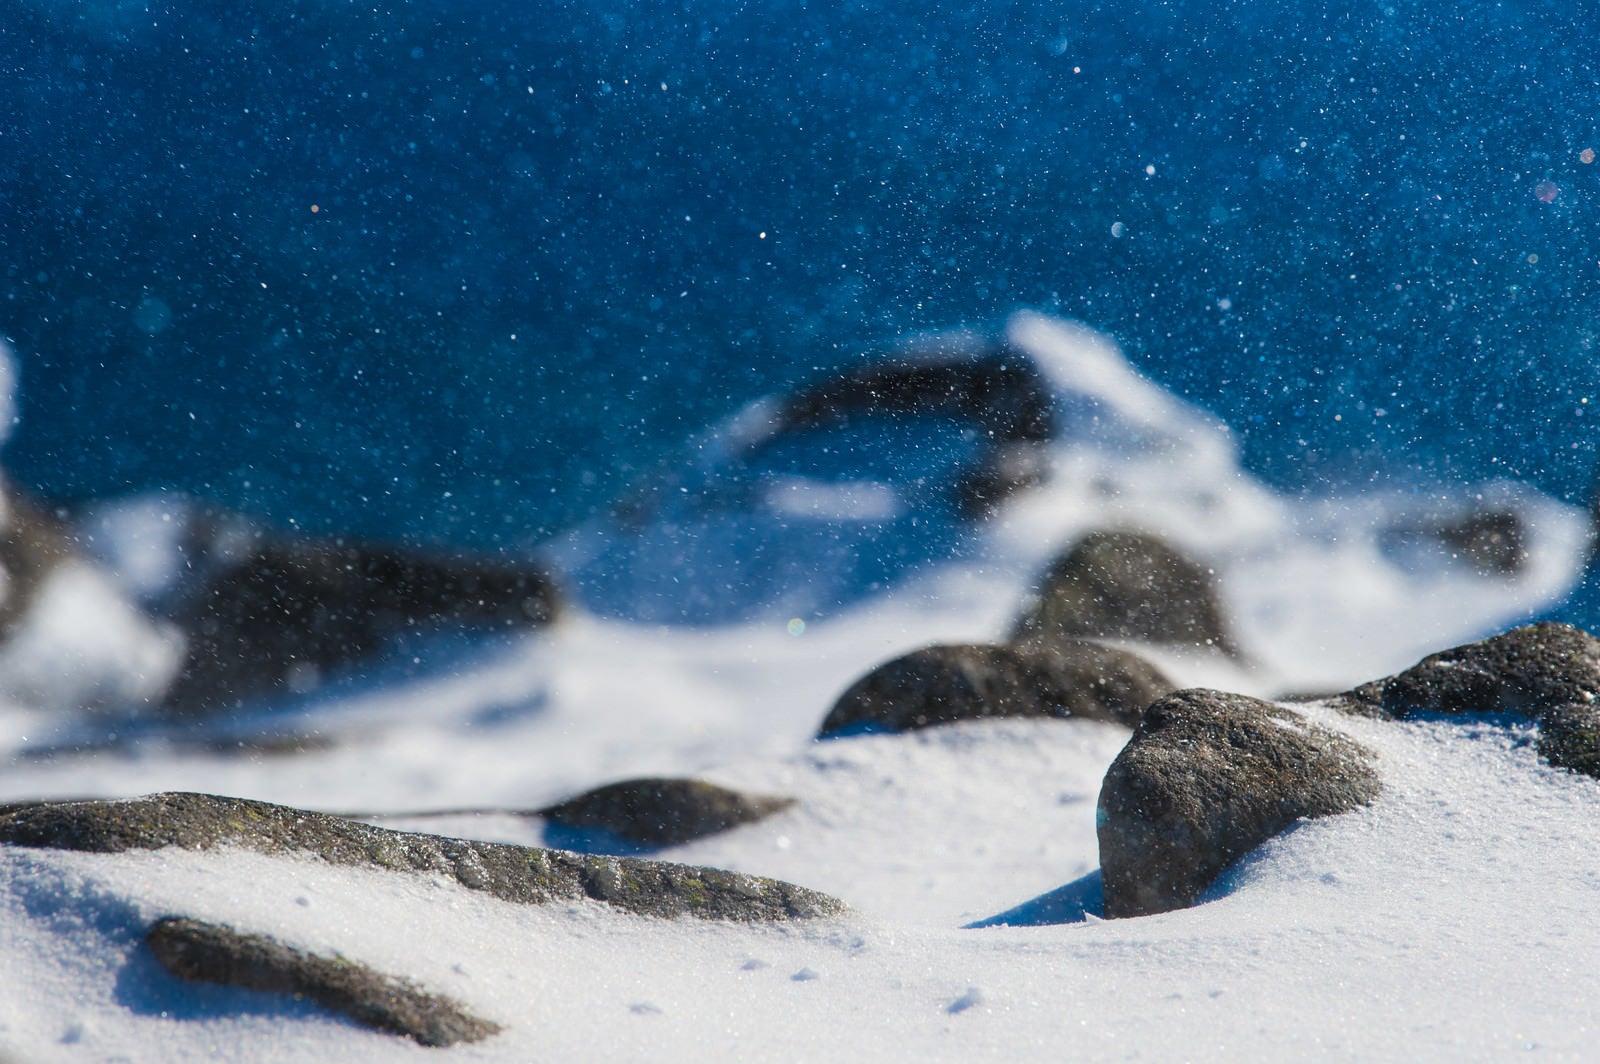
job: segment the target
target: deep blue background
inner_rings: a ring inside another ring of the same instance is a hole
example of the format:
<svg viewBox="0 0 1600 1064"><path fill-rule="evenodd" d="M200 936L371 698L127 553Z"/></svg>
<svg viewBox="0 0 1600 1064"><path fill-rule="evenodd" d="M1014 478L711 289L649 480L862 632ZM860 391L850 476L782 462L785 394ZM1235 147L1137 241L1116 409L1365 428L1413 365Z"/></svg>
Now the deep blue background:
<svg viewBox="0 0 1600 1064"><path fill-rule="evenodd" d="M202 493L284 523L485 546L530 544L590 511L696 430L751 396L812 378L921 328L996 323L1019 304L1058 311L1110 331L1155 376L1236 426L1251 466L1285 488L1312 490L1420 468L1432 477L1521 476L1568 498L1585 494L1597 452L1579 400L1600 393L1593 346L1600 335L1600 166L1581 163L1582 149L1600 150L1593 11L1583 4L1185 3L545 3L449 2L16 0L0 20L0 326L23 366L22 424L5 461L22 483L61 499L163 485Z"/></svg>

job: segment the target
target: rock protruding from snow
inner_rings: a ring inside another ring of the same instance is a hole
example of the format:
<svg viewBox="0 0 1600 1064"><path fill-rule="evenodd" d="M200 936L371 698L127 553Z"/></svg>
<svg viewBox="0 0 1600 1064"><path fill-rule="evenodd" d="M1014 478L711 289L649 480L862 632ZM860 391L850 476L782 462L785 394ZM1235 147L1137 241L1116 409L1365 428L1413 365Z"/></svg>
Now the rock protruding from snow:
<svg viewBox="0 0 1600 1064"><path fill-rule="evenodd" d="M301 693L318 685L324 671L346 667L371 655L396 636L417 628L543 626L556 616L559 598L553 580L535 565L424 553L371 544L301 540L220 526L214 537L201 536L190 548L191 563L207 572L203 583L174 613L188 641L185 665L164 701L169 711L183 715L200 714L285 688Z"/></svg>
<svg viewBox="0 0 1600 1064"><path fill-rule="evenodd" d="M170 972L184 979L289 995L309 1000L369 1028L411 1038L423 1046L442 1047L481 1040L501 1031L500 1025L469 1014L460 1004L341 956L323 957L288 946L268 936L244 934L231 927L171 916L154 924L145 938L156 959Z"/></svg>
<svg viewBox="0 0 1600 1064"><path fill-rule="evenodd" d="M1415 520L1398 522L1380 535L1379 542L1391 550L1412 551L1429 546L1447 553L1451 560L1466 564L1484 576L1511 577L1523 572L1528 564L1528 532L1523 519L1516 510L1494 508L1419 521Z"/></svg>
<svg viewBox="0 0 1600 1064"><path fill-rule="evenodd" d="M448 876L466 888L521 905L590 899L643 915L762 922L831 915L844 911L843 903L822 893L776 880L720 870L617 857L588 856L552 850L393 831L324 814L250 800L191 793L169 793L122 801L100 801L33 806L0 818L0 843L103 853L171 847L200 850L231 846L271 855L308 855L339 865Z"/></svg>
<svg viewBox="0 0 1600 1064"><path fill-rule="evenodd" d="M103 709L145 704L159 697L177 669L181 655L179 640L170 627L143 614L129 597L81 554L75 534L57 514L17 492L0 473L0 701L53 710ZM0 389L3 393L5 372L0 368Z"/></svg>
<svg viewBox="0 0 1600 1064"><path fill-rule="evenodd" d="M1013 637L1019 640L1062 638L1108 638L1217 649L1234 656L1238 651L1222 606L1214 574L1158 537L1136 530L1091 532L1053 563L1042 579L1037 597L1018 622Z"/></svg>
<svg viewBox="0 0 1600 1064"><path fill-rule="evenodd" d="M680 778L641 778L607 785L538 811L541 816L569 828L606 830L630 842L648 846L676 845L764 818L795 805L795 798L743 793L701 780Z"/></svg>
<svg viewBox="0 0 1600 1064"><path fill-rule="evenodd" d="M65 529L53 517L12 491L6 491L0 503L4 524L0 531L0 588L4 589L0 603L0 636L10 636L33 604L39 590L53 570L75 554Z"/></svg>
<svg viewBox="0 0 1600 1064"><path fill-rule="evenodd" d="M1575 627L1550 621L1516 628L1487 639L1435 653L1397 675L1356 688L1343 697L1348 706L1400 718L1420 713L1513 713L1537 721L1541 726L1539 749L1550 763L1600 778L1600 640Z"/></svg>
<svg viewBox="0 0 1600 1064"><path fill-rule="evenodd" d="M966 720L1002 717L1076 717L1134 725L1146 705L1175 687L1158 668L1132 652L1074 639L1053 644L1037 643L1014 646L987 644L941 644L920 649L878 666L847 689L828 714L818 734L824 737L852 729L906 730Z"/></svg>
<svg viewBox="0 0 1600 1064"><path fill-rule="evenodd" d="M765 432L753 433L744 441L747 447L763 445L772 437L801 430L837 425L864 414L883 415L939 414L972 421L982 428L987 438L1000 443L1048 441L1054 433L1054 401L1049 385L1026 354L1000 346L994 349L927 350L888 364L873 364L841 372L780 403Z"/></svg>
<svg viewBox="0 0 1600 1064"><path fill-rule="evenodd" d="M1513 712L1533 717L1559 705L1594 701L1600 694L1600 640L1577 628L1552 622L1519 627L1474 643L1464 644L1426 657L1416 665L1382 682L1382 708L1389 714L1401 718L1420 712L1449 713L1482 713Z"/></svg>
<svg viewBox="0 0 1600 1064"><path fill-rule="evenodd" d="M1106 917L1149 915L1191 906L1229 865L1297 820L1345 812L1372 801L1382 790L1371 753L1359 744L1282 706L1241 695L1196 689L1178 692L1149 706L1133 736L1107 772L1099 798L1098 831Z"/></svg>

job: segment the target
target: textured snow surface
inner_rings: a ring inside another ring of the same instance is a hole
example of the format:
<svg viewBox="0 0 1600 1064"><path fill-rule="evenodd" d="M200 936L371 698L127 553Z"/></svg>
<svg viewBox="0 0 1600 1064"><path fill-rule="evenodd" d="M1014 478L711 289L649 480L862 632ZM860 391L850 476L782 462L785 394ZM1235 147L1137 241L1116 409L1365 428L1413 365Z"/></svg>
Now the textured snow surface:
<svg viewBox="0 0 1600 1064"><path fill-rule="evenodd" d="M1340 689L1407 666L1425 653L1505 627L1559 598L1577 578L1588 535L1582 514L1513 484L1314 501L1276 495L1238 470L1225 429L1144 382L1104 340L1040 318L1019 318L1013 339L1056 368L1049 379L1100 406L1096 430L1057 445L1051 486L1014 499L955 562L922 566L904 581L825 616L772 611L747 623L694 629L598 618L579 610L546 633L495 639L419 638L361 673L255 714L182 730L46 708L51 699L21 697L0 716L0 800L198 790L372 816L386 826L537 844L548 841L541 820L500 814L403 815L448 809L529 809L628 775L684 773L800 801L775 817L656 855L780 877L837 895L852 907L846 916L776 928L646 920L590 904L518 908L434 880L240 852L83 854L0 848L0 1060L350 1060L420 1056L494 1060L1277 1058L1293 1056L1482 1057L1532 1049L1575 1059L1593 1052L1600 1001L1600 784L1540 764L1526 728L1495 721L1389 723L1336 717L1314 702L1302 709L1375 749L1387 790L1371 808L1298 826L1244 859L1196 909L1125 921L1097 920L1095 796L1127 732L1098 722L1012 720L816 742L811 737L836 696L867 668L927 642L1001 638L1046 560L1090 528L1130 525L1159 531L1215 569L1247 658L1153 653L1180 682L1259 694ZM302 1002L176 981L139 944L144 928L164 915L190 915L358 960L455 998L506 1029L483 1043L439 1051L362 1030ZM1484 575L1442 553L1394 552L1382 531L1425 514L1475 505L1514 510L1527 528L1530 562L1518 576ZM84 591L44 598L31 622L66 661L77 637L127 686L158 677L167 634L84 604ZM263 732L310 736L315 748L276 755L237 745ZM149 507L129 509L124 539L160 543ZM127 582L161 583L153 555ZM100 582L106 604L132 597Z"/></svg>
<svg viewBox="0 0 1600 1064"><path fill-rule="evenodd" d="M1581 1058L1597 1035L1600 876L1589 858L1600 844L1596 782L1542 767L1519 736L1493 725L1359 725L1357 735L1380 750L1388 791L1371 809L1302 826L1260 849L1197 909L1134 920L975 928L961 926L1071 881L1093 866L1092 795L1112 738L1098 725L956 725L934 738L845 740L747 776L789 785L806 800L797 811L672 854L790 876L839 893L857 909L843 918L783 928L652 922L590 905L523 909L423 878L333 869L318 863L238 853L93 855L7 850L0 854L4 948L13 965L0 1022L19 1059L337 1059L430 1052L352 1027L282 999L178 984L136 946L147 923L171 912L212 919L405 974L507 1026L500 1037L449 1051L465 1059L862 1059L872 1056L986 1059L1072 1055L1221 1059L1238 1054L1392 1055L1398 1047L1474 1056L1535 1048Z"/></svg>

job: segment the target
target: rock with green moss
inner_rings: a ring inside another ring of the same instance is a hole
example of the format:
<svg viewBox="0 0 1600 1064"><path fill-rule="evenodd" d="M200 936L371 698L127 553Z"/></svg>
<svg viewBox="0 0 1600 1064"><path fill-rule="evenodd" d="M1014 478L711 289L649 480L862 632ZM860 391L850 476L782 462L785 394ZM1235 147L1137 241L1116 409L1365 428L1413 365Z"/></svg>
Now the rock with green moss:
<svg viewBox="0 0 1600 1064"><path fill-rule="evenodd" d="M1361 745L1282 706L1245 696L1205 690L1183 690L1149 706L1133 736L1106 773L1099 799L1098 831L1106 917L1142 916L1190 906L1237 859L1302 818L1326 816L1348 811L1373 800L1382 791L1372 754Z"/></svg>
<svg viewBox="0 0 1600 1064"><path fill-rule="evenodd" d="M1237 656L1237 647L1225 615L1213 573L1159 538L1143 532L1124 530L1091 532L1053 563L1041 580L1037 596L1016 624L1013 639L1111 638L1187 647L1211 648Z"/></svg>
<svg viewBox="0 0 1600 1064"><path fill-rule="evenodd" d="M795 805L794 798L744 793L699 780L675 778L642 778L606 785L555 805L538 810L539 815L568 828L606 830L628 841L647 846L677 845L747 823L754 822Z"/></svg>
<svg viewBox="0 0 1600 1064"><path fill-rule="evenodd" d="M1399 674L1355 688L1338 699L1343 708L1402 719L1420 714L1512 714L1534 720L1540 725L1539 751L1552 764L1600 778L1600 640L1575 627L1551 622L1519 627L1481 641L1451 648L1429 656Z"/></svg>
<svg viewBox="0 0 1600 1064"><path fill-rule="evenodd" d="M740 873L630 858L582 855L561 851L394 831L315 812L243 799L188 793L169 793L122 801L99 801L36 805L0 817L0 843L103 853L170 847L198 850L232 847L273 855L304 855L344 866L447 876L465 887L514 903L534 904L591 899L647 916L766 922L825 916L843 912L843 904L830 896L785 882Z"/></svg>
<svg viewBox="0 0 1600 1064"><path fill-rule="evenodd" d="M501 1031L499 1025L468 1013L460 1004L346 958L318 956L284 944L268 936L244 934L230 927L172 916L157 922L146 935L147 945L164 968L183 979L302 997L371 1029L411 1038L424 1046L441 1047L481 1040Z"/></svg>
<svg viewBox="0 0 1600 1064"><path fill-rule="evenodd" d="M1075 639L1056 643L999 644L943 644L920 649L878 666L846 690L831 709L818 733L824 737L849 730L871 728L898 731L968 720L1005 717L1073 717L1134 725L1145 706L1174 686L1155 666L1131 652Z"/></svg>

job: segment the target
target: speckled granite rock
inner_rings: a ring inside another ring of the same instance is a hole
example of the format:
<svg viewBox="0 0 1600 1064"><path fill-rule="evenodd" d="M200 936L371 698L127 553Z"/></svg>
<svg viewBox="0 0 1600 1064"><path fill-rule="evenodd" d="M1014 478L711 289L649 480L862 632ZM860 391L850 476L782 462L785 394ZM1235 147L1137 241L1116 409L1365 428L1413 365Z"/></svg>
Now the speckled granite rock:
<svg viewBox="0 0 1600 1064"><path fill-rule="evenodd" d="M945 644L920 649L876 667L845 691L830 710L818 734L824 736L859 727L905 730L958 721L998 717L1076 717L1134 724L1145 705L1174 687L1157 668L1131 652L1082 641L1017 645Z"/></svg>
<svg viewBox="0 0 1600 1064"><path fill-rule="evenodd" d="M1113 638L1192 647L1211 647L1236 656L1238 651L1223 610L1214 574L1157 537L1137 531L1101 531L1088 534L1052 565L1041 580L1037 598L1018 621L1012 638Z"/></svg>
<svg viewBox="0 0 1600 1064"><path fill-rule="evenodd" d="M1512 712L1534 716L1562 704L1594 702L1600 695L1600 640L1575 627L1549 622L1515 628L1490 638L1432 654L1412 667L1382 682L1381 704L1386 713L1400 718L1419 712Z"/></svg>
<svg viewBox="0 0 1600 1064"><path fill-rule="evenodd" d="M559 851L393 831L318 813L249 800L190 793L170 793L129 800L36 805L0 817L0 842L15 845L107 853L174 847L196 850L232 846L268 854L298 854L318 857L333 864L449 876L464 886L510 902L531 904L591 898L641 915L760 922L824 916L842 912L844 904L826 895L780 881L740 873L636 859L581 855Z"/></svg>
<svg viewBox="0 0 1600 1064"><path fill-rule="evenodd" d="M1359 744L1284 707L1245 696L1205 690L1183 690L1149 706L1133 736L1106 773L1099 799L1098 831L1106 917L1131 917L1191 906L1216 877L1241 856L1302 818L1332 815L1370 802L1382 791L1371 753Z"/></svg>
<svg viewBox="0 0 1600 1064"><path fill-rule="evenodd" d="M796 804L793 798L742 793L697 779L641 778L607 785L538 811L542 817L571 828L606 830L631 842L652 846L676 845L770 816Z"/></svg>
<svg viewBox="0 0 1600 1064"><path fill-rule="evenodd" d="M302 997L371 1029L408 1037L427 1047L447 1047L458 1043L479 1041L501 1031L498 1024L473 1016L453 1000L423 990L406 980L389 976L342 957L322 957L296 949L267 936L243 934L227 926L174 917L158 921L147 933L146 942L158 961L171 973L185 979Z"/></svg>
<svg viewBox="0 0 1600 1064"><path fill-rule="evenodd" d="M1515 628L1495 636L1433 654L1400 674L1354 688L1335 701L1347 710L1397 718L1419 714L1512 713L1536 720L1542 728L1538 747L1549 763L1600 778L1600 641L1575 626L1546 622Z"/></svg>

